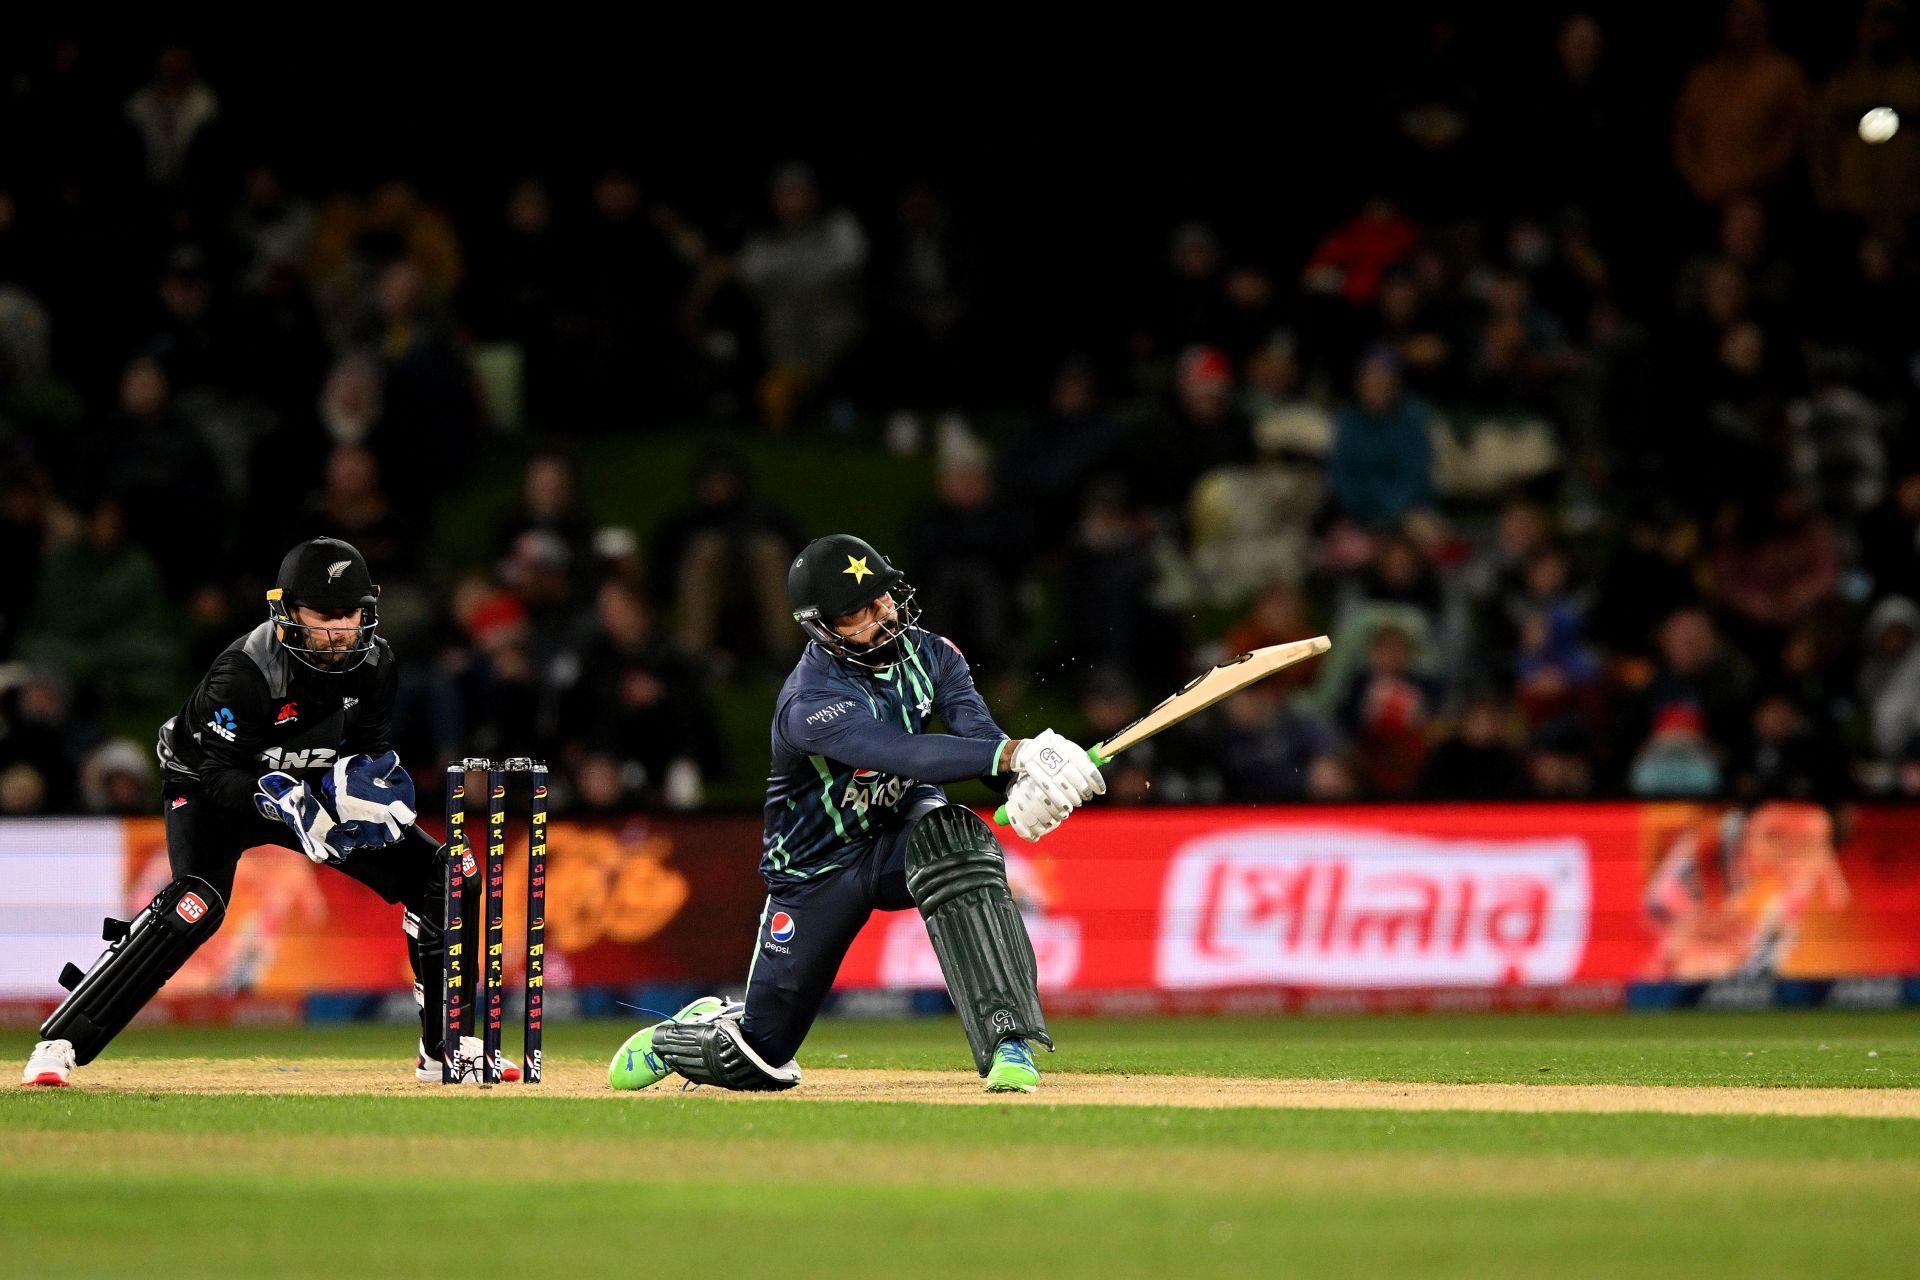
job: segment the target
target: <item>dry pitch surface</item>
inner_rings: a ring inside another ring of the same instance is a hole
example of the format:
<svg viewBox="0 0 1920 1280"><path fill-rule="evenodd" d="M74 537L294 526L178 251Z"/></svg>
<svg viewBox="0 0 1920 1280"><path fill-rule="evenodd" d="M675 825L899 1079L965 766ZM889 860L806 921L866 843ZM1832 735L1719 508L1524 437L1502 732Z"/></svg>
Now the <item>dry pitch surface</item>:
<svg viewBox="0 0 1920 1280"><path fill-rule="evenodd" d="M1466 1084L1048 1072L1041 1092L1029 1098L988 1095L976 1079L952 1072L817 1068L790 1095L738 1094L708 1089L697 1096L756 1105L791 1100L988 1105L1050 1105L1199 1108L1266 1108L1424 1111L1625 1113L1920 1118L1920 1088L1885 1089L1516 1084ZM119 1091L145 1094L443 1096L443 1087L418 1083L387 1059L323 1059L292 1065L276 1059L107 1059L81 1073L78 1085L90 1091ZM685 1097L672 1080L634 1094L612 1095L600 1069L569 1061L549 1066L540 1085L462 1086L463 1090L528 1100L534 1096L622 1098L638 1103Z"/></svg>

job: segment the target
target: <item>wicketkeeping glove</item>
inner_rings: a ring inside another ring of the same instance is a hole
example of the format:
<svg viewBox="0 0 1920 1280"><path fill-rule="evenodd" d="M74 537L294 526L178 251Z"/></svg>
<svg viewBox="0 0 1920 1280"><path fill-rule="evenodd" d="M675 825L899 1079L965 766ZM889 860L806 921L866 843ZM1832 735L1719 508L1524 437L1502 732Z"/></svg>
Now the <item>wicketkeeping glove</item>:
<svg viewBox="0 0 1920 1280"><path fill-rule="evenodd" d="M293 831L303 852L315 863L336 863L340 853L329 845L329 838L335 827L335 819L322 801L306 784L283 772L272 772L258 779L260 789L254 798L257 810L266 818L282 822Z"/></svg>
<svg viewBox="0 0 1920 1280"><path fill-rule="evenodd" d="M340 759L320 782L325 804L338 821L327 837L327 844L340 853L385 847L401 839L403 828L415 822L415 787L392 750L379 756L355 755Z"/></svg>

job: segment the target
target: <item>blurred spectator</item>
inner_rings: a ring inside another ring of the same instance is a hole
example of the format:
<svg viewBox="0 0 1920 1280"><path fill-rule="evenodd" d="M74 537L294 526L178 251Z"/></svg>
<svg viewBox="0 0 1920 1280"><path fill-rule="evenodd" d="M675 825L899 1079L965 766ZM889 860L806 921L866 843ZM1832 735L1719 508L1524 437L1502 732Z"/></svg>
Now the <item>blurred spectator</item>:
<svg viewBox="0 0 1920 1280"><path fill-rule="evenodd" d="M1542 208L1585 207L1605 215L1619 208L1627 198L1627 176L1633 165L1631 154L1632 99L1608 65L1605 35L1600 23L1588 12L1574 12L1563 18L1557 31L1551 72L1527 94L1524 110L1512 112L1511 126L1520 131L1528 187Z"/></svg>
<svg viewBox="0 0 1920 1280"><path fill-rule="evenodd" d="M405 261L413 267L408 286L418 300L435 306L448 300L465 271L460 235L447 213L427 201L409 179L396 176L377 185L364 196L337 194L323 206L317 221L306 266L337 347L347 345L373 308L375 285L394 266ZM391 314L391 305L377 308Z"/></svg>
<svg viewBox="0 0 1920 1280"><path fill-rule="evenodd" d="M1033 542L1024 512L996 500L990 460L980 442L964 432L947 432L940 443L936 501L915 518L909 540L912 555L904 562L928 618L938 619L937 630L955 643L982 677L998 676L1016 669L1021 628L1020 601Z"/></svg>
<svg viewBox="0 0 1920 1280"><path fill-rule="evenodd" d="M1428 754L1422 767L1418 791L1425 798L1475 800L1508 800L1524 798L1530 790L1524 762L1513 742L1513 718L1509 706L1495 693L1482 690L1469 698L1453 731L1440 739Z"/></svg>
<svg viewBox="0 0 1920 1280"><path fill-rule="evenodd" d="M867 238L854 214L842 208L824 209L812 169L792 162L775 172L771 189L775 225L747 238L738 261L739 278L758 303L762 317L763 342L769 366L761 388L762 408L767 424L781 429L791 424L803 404L828 386L865 330L860 281L868 256Z"/></svg>
<svg viewBox="0 0 1920 1280"><path fill-rule="evenodd" d="M549 248L544 190L524 185L513 194L508 210L511 256L493 287L499 304L530 308L507 331L510 337L538 321L548 253L559 253L565 273L558 343L547 393L534 403L577 416L592 430L654 424L660 414L681 404L688 373L678 311L691 274L691 260L705 249L696 236L688 237L675 210L649 198L635 175L617 164L601 171L594 181L585 223ZM644 396L633 395L636 382L647 390ZM538 364L531 370L538 392Z"/></svg>
<svg viewBox="0 0 1920 1280"><path fill-rule="evenodd" d="M1415 649L1410 635L1399 627L1388 623L1375 628L1368 645L1366 667L1350 681L1337 709L1338 721L1354 745L1360 774L1372 792L1389 797L1407 796L1415 789L1425 760L1427 727L1439 704L1439 690L1435 681L1414 669Z"/></svg>
<svg viewBox="0 0 1920 1280"><path fill-rule="evenodd" d="M1750 738L1732 772L1734 793L1743 800L1784 799L1810 800L1830 807L1846 799L1851 791L1843 746L1786 693L1776 690L1763 694L1752 709Z"/></svg>
<svg viewBox="0 0 1920 1280"><path fill-rule="evenodd" d="M1305 468L1317 477L1323 474L1333 438L1333 418L1319 401L1303 392L1301 367L1297 345L1291 334L1277 333L1247 357L1244 367L1243 409L1251 421L1254 441L1262 458Z"/></svg>
<svg viewBox="0 0 1920 1280"><path fill-rule="evenodd" d="M478 407L472 375L443 309L433 300L428 275L414 261L405 258L384 268L376 284L372 324L367 337L381 360L380 436L370 444L395 489L415 495L424 503L468 471L468 452L478 427Z"/></svg>
<svg viewBox="0 0 1920 1280"><path fill-rule="evenodd" d="M305 529L292 540L301 541L324 536L348 541L361 552L376 583L391 584L395 579L417 573L416 531L383 491L377 459L361 445L337 447L327 458L322 488L313 507L308 511Z"/></svg>
<svg viewBox="0 0 1920 1280"><path fill-rule="evenodd" d="M251 166L246 175L242 202L228 224L240 259L239 282L242 291L258 294L269 292L277 279L298 272L306 260L315 226L315 210L310 202L289 191L277 167L264 163Z"/></svg>
<svg viewBox="0 0 1920 1280"><path fill-rule="evenodd" d="M1221 799L1231 803L1267 803L1301 799L1306 795L1310 769L1316 759L1336 749L1339 740L1327 724L1282 691L1264 683L1236 694L1221 703L1208 739L1222 787Z"/></svg>
<svg viewBox="0 0 1920 1280"><path fill-rule="evenodd" d="M1656 714L1649 736L1634 757L1627 784L1635 797L1706 797L1719 793L1722 779L1719 755L1704 737L1704 720L1698 708L1686 703L1672 703Z"/></svg>
<svg viewBox="0 0 1920 1280"><path fill-rule="evenodd" d="M1822 207L1858 218L1877 235L1896 246L1910 243L1912 217L1920 211L1920 136L1911 125L1920 115L1920 63L1907 48L1906 7L1900 0L1869 0L1861 12L1856 58L1823 82L1814 98L1809 139L1809 156L1815 192ZM1885 141L1869 142L1860 137L1859 122L1869 110L1892 106L1899 112L1902 128Z"/></svg>
<svg viewBox="0 0 1920 1280"><path fill-rule="evenodd" d="M218 97L199 75L192 50L184 44L170 43L161 48L155 60L153 77L127 100L123 113L138 137L144 153L146 181L155 188L170 187L189 179L191 166L197 161L196 144L203 146L221 111Z"/></svg>
<svg viewBox="0 0 1920 1280"><path fill-rule="evenodd" d="M17 793L13 802L0 801L0 812L71 812L75 798L75 772L70 743L70 696L53 665L39 668L12 668L17 677L0 683L0 780L10 776ZM9 784L0 781L0 790Z"/></svg>
<svg viewBox="0 0 1920 1280"><path fill-rule="evenodd" d="M620 763L623 773L637 764L641 781L633 798L677 808L693 807L701 801L704 781L720 771L721 756L713 709L703 693L693 662L655 627L652 608L630 585L611 581L597 590L594 631L577 659L578 673L562 697L561 719L570 737Z"/></svg>
<svg viewBox="0 0 1920 1280"><path fill-rule="evenodd" d="M1532 301L1530 284L1522 273L1510 270L1495 273L1486 288L1486 316L1479 327L1471 357L1471 384L1474 401L1490 408L1543 408L1552 381L1570 366L1565 333L1555 317Z"/></svg>
<svg viewBox="0 0 1920 1280"><path fill-rule="evenodd" d="M1431 508L1435 501L1431 439L1432 419L1425 405L1402 391L1397 365L1390 356L1375 354L1362 361L1357 374L1355 401L1337 412L1329 478L1338 513L1362 526L1376 529L1394 525L1410 513Z"/></svg>
<svg viewBox="0 0 1920 1280"><path fill-rule="evenodd" d="M1591 620L1593 637L1622 656L1645 657L1654 653L1656 628L1675 611L1700 600L1696 577L1699 552L1697 527L1680 516L1670 501L1657 497L1640 500L1628 520L1625 539L1617 545L1601 574Z"/></svg>
<svg viewBox="0 0 1920 1280"><path fill-rule="evenodd" d="M1173 233L1168 251L1166 271L1151 323L1136 341L1136 353L1165 355L1198 346L1218 345L1227 338L1227 301L1223 286L1223 255L1214 229L1199 221L1183 223Z"/></svg>
<svg viewBox="0 0 1920 1280"><path fill-rule="evenodd" d="M1098 482L1089 487L1066 558L1060 601L1061 649L1080 663L1117 669L1147 687L1159 687L1177 667L1177 635L1168 616L1152 603L1161 541L1151 521L1127 503L1124 489L1114 482Z"/></svg>
<svg viewBox="0 0 1920 1280"><path fill-rule="evenodd" d="M1575 799L1589 797L1593 792L1592 740L1579 725L1568 721L1556 721L1541 726L1530 736L1526 757L1526 767L1533 794L1542 799Z"/></svg>
<svg viewBox="0 0 1920 1280"><path fill-rule="evenodd" d="M1877 597L1895 593L1912 598L1920 598L1920 462L1911 462L1900 469L1888 494L1878 506L1866 513L1860 524L1860 562L1870 581L1871 592Z"/></svg>
<svg viewBox="0 0 1920 1280"><path fill-rule="evenodd" d="M166 621L162 577L149 554L132 541L118 501L101 497L85 515L78 534L57 540L47 550L38 592L17 652L21 658L56 665L80 685L126 705L149 708L174 696L176 654Z"/></svg>
<svg viewBox="0 0 1920 1280"><path fill-rule="evenodd" d="M1001 456L998 485L1010 503L1024 509L1033 523L1037 546L1048 546L1066 535L1075 521L1080 488L1085 482L1117 464L1126 436L1102 403L1094 370L1088 362L1075 358L1064 363L1054 377L1047 414L1016 428Z"/></svg>
<svg viewBox="0 0 1920 1280"><path fill-rule="evenodd" d="M1425 19L1425 41L1419 56L1397 76L1398 100L1391 106L1399 144L1392 163L1415 203L1417 214L1430 221L1450 221L1468 212L1479 184L1477 123L1480 90L1461 46L1461 23L1453 15L1443 14Z"/></svg>
<svg viewBox="0 0 1920 1280"><path fill-rule="evenodd" d="M1741 194L1763 194L1774 185L1798 151L1807 119L1809 88L1799 64L1770 45L1767 12L1763 0L1729 0L1725 12L1722 47L1716 54L1696 65L1686 78L1675 113L1674 150L1676 168L1701 203L1717 206Z"/></svg>
<svg viewBox="0 0 1920 1280"><path fill-rule="evenodd" d="M127 535L147 549L158 563L169 589L180 590L197 584L217 569L227 550L229 505L214 457L186 423L174 412L167 374L157 361L143 356L130 362L120 380L119 412L89 444L86 457L70 457L69 492L102 486L119 500L116 519L125 521Z"/></svg>
<svg viewBox="0 0 1920 1280"><path fill-rule="evenodd" d="M1775 635L1802 618L1833 593L1838 574L1838 555L1830 523L1809 507L1805 495L1795 488L1784 488L1772 494L1760 494L1720 515L1712 561L1716 596L1742 628L1752 633Z"/></svg>
<svg viewBox="0 0 1920 1280"><path fill-rule="evenodd" d="M1814 497L1815 508L1828 519L1852 522L1880 502L1886 487L1885 423L1882 408L1855 386L1853 361L1837 352L1818 356L1811 362L1812 392L1790 403L1787 413L1791 474L1796 484Z"/></svg>
<svg viewBox="0 0 1920 1280"><path fill-rule="evenodd" d="M788 562L801 542L794 518L784 509L755 497L747 461L730 451L718 450L703 457L693 483L695 506L663 521L653 540L653 596L676 601L679 646L699 661L730 661L757 651L778 664L799 641L787 595ZM722 625L724 618L739 618L742 625Z"/></svg>
<svg viewBox="0 0 1920 1280"><path fill-rule="evenodd" d="M0 578L0 659L11 654L28 609L36 593L47 535L48 481L43 469L28 464L22 452L0 457L5 464L0 470L0 562L10 567Z"/></svg>
<svg viewBox="0 0 1920 1280"><path fill-rule="evenodd" d="M1567 558L1560 550L1551 548L1538 552L1528 565L1525 599L1517 619L1517 645L1513 662L1517 696L1529 722L1535 724L1566 717L1589 719L1594 710L1589 702L1599 673L1598 662L1587 645L1584 596L1572 586Z"/></svg>
<svg viewBox="0 0 1920 1280"><path fill-rule="evenodd" d="M81 765L79 781L85 808L92 813L130 816L148 814L153 807L156 781L153 751L125 738L117 738L104 743L89 754Z"/></svg>
<svg viewBox="0 0 1920 1280"><path fill-rule="evenodd" d="M1890 761L1898 759L1920 728L1920 607L1904 595L1891 595L1881 600L1868 617L1862 639L1863 660L1858 673L1858 699L1868 714L1872 748L1880 758Z"/></svg>
<svg viewBox="0 0 1920 1280"><path fill-rule="evenodd" d="M1441 397L1458 394L1463 387L1467 336L1453 331L1445 310L1430 299L1417 273L1409 266L1390 269L1384 276L1378 299L1378 318L1373 340L1391 350L1398 360L1408 387L1420 395Z"/></svg>
<svg viewBox="0 0 1920 1280"><path fill-rule="evenodd" d="M1321 241L1306 264L1303 275L1303 287L1312 294L1336 294L1355 307L1374 302L1387 269L1411 254L1420 236L1417 226L1400 212L1391 199L1380 193L1367 198L1357 214Z"/></svg>
<svg viewBox="0 0 1920 1280"><path fill-rule="evenodd" d="M561 451L542 450L526 460L518 504L497 526L494 542L497 554L504 554L522 534L535 529L557 536L568 548L575 563L584 563L592 551L597 528L577 495L577 471L570 457Z"/></svg>
<svg viewBox="0 0 1920 1280"><path fill-rule="evenodd" d="M1655 673L1643 690L1628 740L1636 744L1646 741L1663 713L1674 707L1689 708L1696 716L1710 750L1723 751L1739 740L1745 729L1749 678L1746 669L1725 649L1706 610L1693 605L1673 611L1661 624L1658 634L1659 662Z"/></svg>
<svg viewBox="0 0 1920 1280"><path fill-rule="evenodd" d="M976 375L969 358L975 269L970 248L946 199L927 181L909 183L896 202L896 217L885 249L879 291L888 319L879 331L881 374L889 384L892 403L909 411L922 408L952 409L967 400L967 379Z"/></svg>
<svg viewBox="0 0 1920 1280"><path fill-rule="evenodd" d="M1217 347L1189 347L1178 359L1174 403L1144 424L1133 440L1130 479L1135 497L1150 506L1176 507L1187 497L1200 476L1217 467L1249 461L1254 453L1250 425L1236 404L1232 364Z"/></svg>

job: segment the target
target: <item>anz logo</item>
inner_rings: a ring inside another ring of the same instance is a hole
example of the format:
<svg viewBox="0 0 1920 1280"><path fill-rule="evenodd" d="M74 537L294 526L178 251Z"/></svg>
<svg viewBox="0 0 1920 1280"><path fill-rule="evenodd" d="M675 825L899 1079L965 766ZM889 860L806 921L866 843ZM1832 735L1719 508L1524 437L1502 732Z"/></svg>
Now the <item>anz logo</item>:
<svg viewBox="0 0 1920 1280"><path fill-rule="evenodd" d="M321 747L295 750L277 747L261 750L259 758L279 769L301 769L331 767L335 761L338 752L335 748Z"/></svg>

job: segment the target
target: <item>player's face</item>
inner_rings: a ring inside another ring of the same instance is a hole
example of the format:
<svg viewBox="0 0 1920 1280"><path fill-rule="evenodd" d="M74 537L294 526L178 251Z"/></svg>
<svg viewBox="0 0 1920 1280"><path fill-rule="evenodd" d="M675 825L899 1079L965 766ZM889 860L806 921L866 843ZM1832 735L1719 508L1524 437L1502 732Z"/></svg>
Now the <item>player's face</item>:
<svg viewBox="0 0 1920 1280"><path fill-rule="evenodd" d="M833 630L842 638L863 646L873 646L892 638L896 616L896 606L890 593L883 593L860 611L832 619Z"/></svg>
<svg viewBox="0 0 1920 1280"><path fill-rule="evenodd" d="M293 620L307 629L304 645L313 652L309 655L324 665L335 666L342 665L359 642L363 611L359 608L329 610L296 606L292 611ZM285 639L285 627L280 638Z"/></svg>

